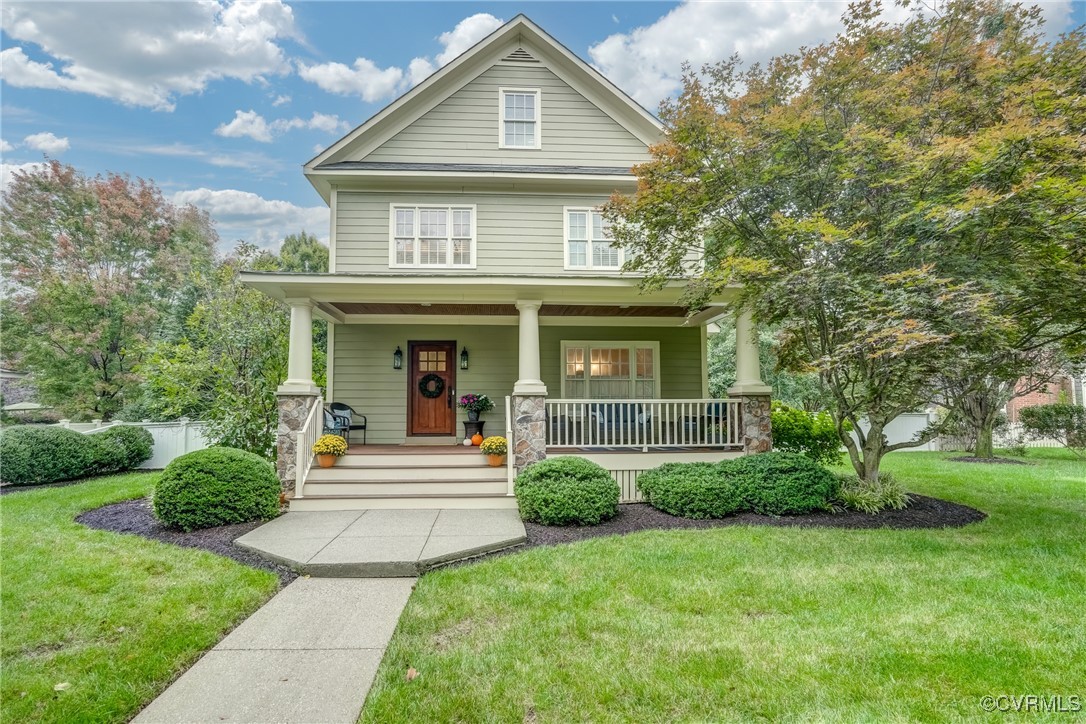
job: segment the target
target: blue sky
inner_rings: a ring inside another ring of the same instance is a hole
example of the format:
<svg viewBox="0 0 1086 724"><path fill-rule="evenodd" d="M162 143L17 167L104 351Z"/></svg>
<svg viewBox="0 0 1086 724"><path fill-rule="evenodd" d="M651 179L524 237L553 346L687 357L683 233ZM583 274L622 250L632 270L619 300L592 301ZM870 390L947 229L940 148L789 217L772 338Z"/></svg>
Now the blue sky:
<svg viewBox="0 0 1086 724"><path fill-rule="evenodd" d="M523 12L651 109L676 90L681 62L704 63L738 52L755 61L833 36L844 2L563 2L529 3L234 2L204 2L116 3L6 2L1 11L0 147L6 179L12 169L41 161L44 153L91 173L115 171L153 179L173 201L205 207L216 221L225 251L240 237L273 249L284 235L303 229L327 239L327 210L299 170L307 160L505 20ZM1041 3L1052 33L1086 23L1086 2L1053 0Z"/></svg>

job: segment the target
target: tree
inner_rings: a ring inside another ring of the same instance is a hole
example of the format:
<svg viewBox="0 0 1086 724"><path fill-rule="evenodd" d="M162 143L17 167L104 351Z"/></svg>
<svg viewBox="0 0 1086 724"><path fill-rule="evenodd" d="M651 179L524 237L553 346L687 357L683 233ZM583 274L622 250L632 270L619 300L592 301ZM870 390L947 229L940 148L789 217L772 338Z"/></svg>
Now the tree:
<svg viewBox="0 0 1086 724"><path fill-rule="evenodd" d="M301 233L288 235L283 241L279 253L280 270L288 272L307 273L324 273L329 271L329 249L314 236L303 231Z"/></svg>
<svg viewBox="0 0 1086 724"><path fill-rule="evenodd" d="M1086 457L1086 407L1063 402L1023 408L1019 413L1025 429L1033 438L1050 438L1058 441L1078 457Z"/></svg>
<svg viewBox="0 0 1086 724"><path fill-rule="evenodd" d="M278 265L273 256L263 255L252 244L240 243L231 257L222 260L212 271L194 278L200 296L185 324L183 338L176 342L162 341L139 371L145 376L147 397L160 416L175 417L183 414L207 420L209 434L216 444L242 449L274 459L277 418L276 389L287 374L289 319L281 303L239 283L238 272L250 268L267 270Z"/></svg>
<svg viewBox="0 0 1086 724"><path fill-rule="evenodd" d="M671 278L690 278L687 301L693 308L730 285L742 285L736 306L750 309L761 323L779 327L781 364L795 371L815 371L828 391L841 440L858 475L876 481L882 457L890 451L921 444L939 431L933 427L917 440L889 445L882 432L891 420L934 400L936 375L955 368L965 349L990 360L1008 351L1081 336L1086 323L1074 290L1086 288L1086 151L1084 147L1086 42L1079 31L1047 46L1038 37L1039 10L990 2L953 1L934 13L917 12L900 24L885 23L875 2L854 3L844 17L844 31L832 41L743 70L737 56L696 73L685 68L682 96L661 108L668 136L636 170L640 184L635 196L616 195L607 206L617 244L626 248L629 268L646 272L649 287Z"/></svg>
<svg viewBox="0 0 1086 724"><path fill-rule="evenodd" d="M778 344L775 335L764 331L759 338L759 354L762 379L772 387L775 400L808 412L816 412L825 410L828 400L817 375L807 372L792 372L781 368L778 357ZM709 393L715 397L726 397L728 388L735 383L736 347L736 332L732 327L709 337L708 344Z"/></svg>
<svg viewBox="0 0 1086 724"><path fill-rule="evenodd" d="M167 202L153 182L116 174L91 178L54 160L38 170L16 172L8 189L3 192L0 248L6 291L2 318L5 353L16 359L22 369L33 372L41 402L52 405L71 417L112 417L139 383L135 370L189 271L209 262L216 236L206 215L192 207L179 208Z"/></svg>

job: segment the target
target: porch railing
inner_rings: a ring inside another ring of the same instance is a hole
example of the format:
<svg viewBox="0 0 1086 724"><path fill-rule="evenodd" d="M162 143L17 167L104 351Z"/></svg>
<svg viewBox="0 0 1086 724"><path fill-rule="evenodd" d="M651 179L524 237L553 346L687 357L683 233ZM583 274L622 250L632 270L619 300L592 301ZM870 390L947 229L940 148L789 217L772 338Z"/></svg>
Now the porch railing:
<svg viewBox="0 0 1086 724"><path fill-rule="evenodd" d="M295 497L300 499L304 494L303 490L306 477L311 467L314 457L312 450L313 446L323 430L323 399L318 395L301 429L296 432Z"/></svg>
<svg viewBox="0 0 1086 724"><path fill-rule="evenodd" d="M546 401L547 423L546 427L547 445L553 447L597 447L643 449L654 447L673 447L690 448L738 446L742 444L741 421L741 402L737 399L646 399L640 400L618 399L552 399Z"/></svg>

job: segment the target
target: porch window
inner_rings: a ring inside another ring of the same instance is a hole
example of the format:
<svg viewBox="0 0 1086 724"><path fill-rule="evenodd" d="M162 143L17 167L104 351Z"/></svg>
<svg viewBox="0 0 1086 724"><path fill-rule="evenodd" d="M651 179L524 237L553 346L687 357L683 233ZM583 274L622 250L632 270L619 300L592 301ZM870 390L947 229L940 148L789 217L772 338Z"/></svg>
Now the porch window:
<svg viewBox="0 0 1086 724"><path fill-rule="evenodd" d="M587 342L563 341L562 345L563 371L563 399L648 399L659 398L659 379L658 374L659 342Z"/></svg>
<svg viewBox="0 0 1086 724"><path fill-rule="evenodd" d="M475 268L475 206L449 207L391 205L391 228L390 267L429 268Z"/></svg>
<svg viewBox="0 0 1086 724"><path fill-rule="evenodd" d="M500 105L499 111L500 117L499 148L513 148L536 149L540 148L540 89L507 89L499 89Z"/></svg>
<svg viewBox="0 0 1086 724"><path fill-rule="evenodd" d="M610 225L598 209L566 208L566 269L603 270L618 270L622 263L620 250L612 245Z"/></svg>

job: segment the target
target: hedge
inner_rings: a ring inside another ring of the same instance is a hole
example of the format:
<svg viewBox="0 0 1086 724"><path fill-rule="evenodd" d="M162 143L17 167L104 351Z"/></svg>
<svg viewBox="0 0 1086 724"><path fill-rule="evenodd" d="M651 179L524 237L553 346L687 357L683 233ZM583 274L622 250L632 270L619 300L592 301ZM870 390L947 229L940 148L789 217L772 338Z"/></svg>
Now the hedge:
<svg viewBox="0 0 1086 724"><path fill-rule="evenodd" d="M50 426L16 426L0 431L0 479L12 485L38 485L124 471L132 468L150 457L153 443L150 433L141 428L129 426L116 426L99 433L87 435L65 428Z"/></svg>
<svg viewBox="0 0 1086 724"><path fill-rule="evenodd" d="M724 475L718 463L669 463L642 473L636 482L647 502L657 508L673 515L695 519L721 518L742 511L745 505L741 492L731 479Z"/></svg>
<svg viewBox="0 0 1086 724"><path fill-rule="evenodd" d="M211 447L178 457L167 466L156 485L153 496L153 506L156 516L167 526L185 531L272 518L278 515L280 487L273 465L258 455L237 449L224 447Z"/></svg>
<svg viewBox="0 0 1086 724"><path fill-rule="evenodd" d="M513 485L522 517L526 520L546 525L594 525L617 515L620 486L603 467L582 458L568 456L552 458L531 465L518 475Z"/></svg>

